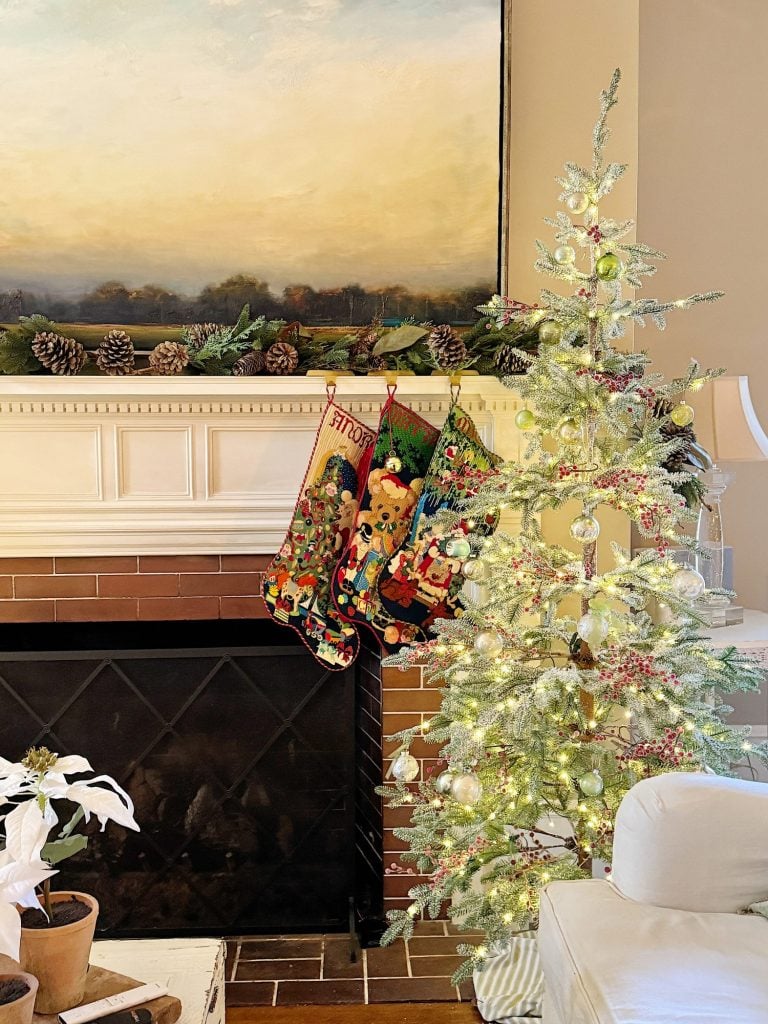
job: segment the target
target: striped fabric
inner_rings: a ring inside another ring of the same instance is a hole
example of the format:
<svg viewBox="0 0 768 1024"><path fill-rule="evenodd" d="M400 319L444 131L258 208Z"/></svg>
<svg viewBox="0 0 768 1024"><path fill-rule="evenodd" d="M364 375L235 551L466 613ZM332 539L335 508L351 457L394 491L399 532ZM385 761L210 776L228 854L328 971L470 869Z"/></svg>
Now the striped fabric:
<svg viewBox="0 0 768 1024"><path fill-rule="evenodd" d="M530 1024L531 1018L541 1018L541 1007L544 991L544 980L540 965L535 932L523 932L511 942L508 949L489 960L488 965L484 971L475 973L473 979L476 993L478 1009L484 1020L498 1024Z"/></svg>

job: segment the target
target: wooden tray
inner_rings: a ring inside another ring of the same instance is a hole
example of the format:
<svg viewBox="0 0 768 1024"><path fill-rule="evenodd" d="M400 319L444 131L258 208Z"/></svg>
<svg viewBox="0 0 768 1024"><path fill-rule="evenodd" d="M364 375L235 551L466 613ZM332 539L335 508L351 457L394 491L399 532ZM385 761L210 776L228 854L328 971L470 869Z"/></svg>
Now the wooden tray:
<svg viewBox="0 0 768 1024"><path fill-rule="evenodd" d="M82 1002L87 1003L108 997L138 986L144 983L106 969L91 965L88 972L85 994ZM182 1009L180 1000L173 996L167 995L139 1005L136 1009L141 1008L151 1010L153 1024L176 1024L181 1015ZM58 1019L58 1014L46 1015L35 1013L33 1017L34 1024L55 1024Z"/></svg>

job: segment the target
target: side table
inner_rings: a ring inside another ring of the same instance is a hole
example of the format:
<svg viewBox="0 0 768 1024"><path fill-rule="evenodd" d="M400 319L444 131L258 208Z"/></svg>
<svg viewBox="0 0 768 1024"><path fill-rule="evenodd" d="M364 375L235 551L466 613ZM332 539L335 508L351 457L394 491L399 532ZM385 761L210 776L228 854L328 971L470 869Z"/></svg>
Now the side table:
<svg viewBox="0 0 768 1024"><path fill-rule="evenodd" d="M90 959L91 963L132 977L144 983L155 982L168 985L169 992L181 1000L183 1010L178 1024L225 1024L225 943L217 939L182 939L102 940L94 943Z"/></svg>

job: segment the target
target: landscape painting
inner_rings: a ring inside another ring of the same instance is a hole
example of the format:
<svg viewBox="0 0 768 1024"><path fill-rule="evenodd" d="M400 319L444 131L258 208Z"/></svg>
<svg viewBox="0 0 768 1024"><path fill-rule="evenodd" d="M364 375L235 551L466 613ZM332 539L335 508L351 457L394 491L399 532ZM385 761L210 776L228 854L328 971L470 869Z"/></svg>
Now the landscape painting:
<svg viewBox="0 0 768 1024"><path fill-rule="evenodd" d="M497 287L501 15L497 0L0 0L0 60L3 100L3 143L0 147L0 322L36 311L69 324L180 324L203 321L233 323L245 301L253 313L317 324L362 324L374 317L460 323L474 319L473 307Z"/></svg>

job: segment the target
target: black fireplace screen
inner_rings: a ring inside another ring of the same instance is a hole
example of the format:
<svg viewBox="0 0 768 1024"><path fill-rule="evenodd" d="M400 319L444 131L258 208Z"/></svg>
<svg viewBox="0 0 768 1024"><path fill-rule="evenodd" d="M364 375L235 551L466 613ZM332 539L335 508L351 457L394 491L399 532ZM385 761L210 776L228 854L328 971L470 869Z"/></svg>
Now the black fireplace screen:
<svg viewBox="0 0 768 1024"><path fill-rule="evenodd" d="M85 625L74 636L72 627L16 627L0 636L7 650L0 653L0 755L17 760L29 745L44 745L60 753L83 753L98 771L113 775L134 799L140 834L112 826L100 834L92 821L90 848L63 864L57 887L88 891L100 900L102 933L111 935L224 933L345 927L354 885L354 671L327 673L289 634L265 622L215 623Z"/></svg>

